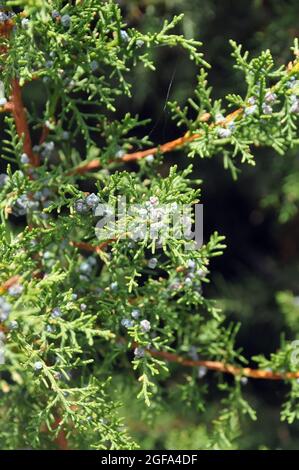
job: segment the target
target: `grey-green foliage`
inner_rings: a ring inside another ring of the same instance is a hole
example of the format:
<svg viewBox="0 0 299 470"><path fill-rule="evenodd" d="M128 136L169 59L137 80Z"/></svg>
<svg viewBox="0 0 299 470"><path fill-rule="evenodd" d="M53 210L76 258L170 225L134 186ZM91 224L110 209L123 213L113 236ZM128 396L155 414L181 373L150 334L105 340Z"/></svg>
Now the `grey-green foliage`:
<svg viewBox="0 0 299 470"><path fill-rule="evenodd" d="M99 201L113 206L119 196L125 196L130 203L193 204L201 201L198 181L192 180L192 165L181 172L173 166L166 177L159 174L159 163L164 156L140 161L135 169L127 168L119 157L125 152L147 146L150 139L135 129L145 123L128 113L121 119L117 118L118 99L126 96L128 100L134 91L131 84L136 64L141 63L156 73L151 57L153 47L180 47L198 67L198 85L186 108L170 103L174 119L178 121L178 133L200 134L185 146L190 157L206 158L222 151L225 166L236 176L238 169L237 156L241 155L242 162L254 163L254 146L271 146L280 154L297 143L298 107L298 63L292 69L276 68L269 50L251 60L232 42L237 67L244 74L248 89L246 96L228 95L228 105L214 100L207 82L207 65L199 50L200 42L175 35L172 31L181 17L165 22L160 31L145 34L126 27L116 2L91 0L71 4L59 1L32 0L7 3L24 7L25 16L14 15L15 27L9 39L1 38L1 44L8 47L8 53L0 56L1 75L7 100L11 93L11 80L17 76L22 85L33 80L43 88L44 108L42 114L31 104L29 119L31 130L38 136L45 125L48 130L46 141L39 145L37 137L33 150L40 156L41 165L33 169L24 158L21 141L17 135L13 117L6 116L4 122L6 135L2 144L2 158L7 161L7 178L2 179L0 206L1 213L0 276L2 291L0 308L2 337L5 341L5 364L1 366L0 448L55 448L60 430L65 432L70 448L133 448L137 445L124 424L120 397L114 391L124 387L131 400L141 400L149 415L159 411L168 393L174 393L185 405L204 413L205 396L208 392L202 378L206 370L194 368L176 382L178 369L147 351L172 351L182 356L242 364L246 362L234 345L238 326L227 325L224 315L213 301L204 297L204 285L208 282L210 259L222 253L224 237L215 232L200 250L185 251L183 243L170 234L161 247L148 237L135 242L120 235L107 248L89 253L77 244L88 243L90 250L100 244L94 229L98 219L91 210L87 210L84 184L94 185ZM206 447L229 448L242 428L242 415L256 416L242 396L240 376L228 387L224 377L219 376L219 388L225 395L224 406L208 439L204 439ZM73 169L96 158L100 159L101 167L89 174L76 173ZM288 353L270 360L272 369L291 368ZM299 389L296 384L283 415L293 416ZM242 109L233 120L225 121L223 115L236 108ZM17 274L19 279L8 290L3 286L6 281ZM170 377L176 384L171 392L162 388ZM203 113L209 113L209 123L199 120ZM154 268L148 263L155 257Z"/></svg>

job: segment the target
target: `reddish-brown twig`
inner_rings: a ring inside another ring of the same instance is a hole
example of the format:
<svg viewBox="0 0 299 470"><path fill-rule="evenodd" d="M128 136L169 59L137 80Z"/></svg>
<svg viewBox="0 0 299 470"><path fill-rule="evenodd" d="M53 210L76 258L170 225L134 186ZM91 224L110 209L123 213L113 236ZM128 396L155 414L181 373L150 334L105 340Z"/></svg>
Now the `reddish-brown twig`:
<svg viewBox="0 0 299 470"><path fill-rule="evenodd" d="M183 136L168 142L159 146L144 150L125 154L121 159L122 161L127 162L139 160L145 158L150 155L164 154L181 147L198 139L203 136L203 132L199 132L193 134L187 133ZM100 159L94 159L84 165L79 166L74 169L71 173L83 174L87 172L91 171L100 167L101 165ZM225 117L222 121L218 123L219 126L224 126L239 116L243 113L243 108L239 108ZM206 121L210 115L206 113L198 120L202 121ZM213 123L209 125L212 129L216 124Z"/></svg>
<svg viewBox="0 0 299 470"><path fill-rule="evenodd" d="M225 373L237 376L243 376L255 379L282 380L299 379L299 371L293 372L274 372L270 370L256 369L249 368L247 367L243 368L219 361L199 360L195 360L187 359L173 353L162 351L147 350L147 351L151 356L163 359L169 362L174 362L187 367L204 367L207 369Z"/></svg>
<svg viewBox="0 0 299 470"><path fill-rule="evenodd" d="M61 429L58 434L55 440L55 442L59 448L59 449L64 450L68 450L68 440L67 440L65 431L62 429ZM61 422L61 418L60 417L56 417L54 422L52 426L53 430L54 430L59 426Z"/></svg>
<svg viewBox="0 0 299 470"><path fill-rule="evenodd" d="M29 129L25 110L23 102L21 89L19 81L17 78L14 78L11 85L12 89L11 104L12 102L12 113L14 117L17 132L20 138L23 138L23 147L24 151L28 156L31 166L39 166L39 160L38 156L33 153L32 147L31 138Z"/></svg>
<svg viewBox="0 0 299 470"><path fill-rule="evenodd" d="M49 134L49 132L50 130L48 126L44 125L42 129L42 131L39 142L39 145L42 145L46 140Z"/></svg>
<svg viewBox="0 0 299 470"><path fill-rule="evenodd" d="M84 242L78 242L72 241L70 244L73 246L85 251L98 253L99 252L101 251L112 242L116 240L117 239L113 238L105 241L98 245L92 245L88 243Z"/></svg>
<svg viewBox="0 0 299 470"><path fill-rule="evenodd" d="M19 275L14 275L6 281L1 285L0 286L0 293L4 292L10 288L12 286L18 283L20 283L19 282L21 278Z"/></svg>
<svg viewBox="0 0 299 470"><path fill-rule="evenodd" d="M28 156L30 162L32 166L37 166L39 162L38 156L33 153L30 134L25 110L23 102L21 89L19 81L16 77L12 79L11 86L11 97L10 102L3 106L3 110L6 111L12 112L15 122L17 132L19 137L23 139L23 147L24 151ZM14 25L13 21L7 20L0 28L0 35L8 40ZM1 47L0 52L2 54L8 54L8 48L6 45Z"/></svg>

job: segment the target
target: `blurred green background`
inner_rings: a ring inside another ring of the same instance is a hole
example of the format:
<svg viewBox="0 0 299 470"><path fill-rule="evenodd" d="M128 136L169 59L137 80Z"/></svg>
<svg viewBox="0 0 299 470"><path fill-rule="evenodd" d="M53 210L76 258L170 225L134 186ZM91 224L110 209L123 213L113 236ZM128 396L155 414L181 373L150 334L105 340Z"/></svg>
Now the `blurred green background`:
<svg viewBox="0 0 299 470"><path fill-rule="evenodd" d="M207 296L219 299L228 319L242 323L236 342L247 358L260 353L269 354L279 348L281 333L285 332L286 339L293 339L299 329L299 309L292 306L293 296L299 295L299 237L298 203L299 199L299 177L298 152L291 152L283 157L270 150L261 149L256 152L256 167L242 167L238 181L233 181L230 174L223 169L222 156L208 160L194 159L194 177L203 179L204 227L206 239L214 229L227 236L227 248L224 255L212 263L212 280L206 291ZM159 29L163 20L184 12L184 19L177 31L203 42L202 50L212 67L208 78L213 88L213 98L222 98L228 93L241 93L245 90L243 79L233 67L229 39L234 39L254 55L267 48L271 50L278 65L287 64L291 57L290 50L294 37L299 36L298 17L299 1L255 0L125 0L120 2L128 25L146 31ZM152 118L152 123L148 127L152 141L158 144L176 137L180 134L171 120L165 104L167 97L182 104L192 93L196 83L196 68L180 50L163 48L155 51L158 74L140 69L134 78L133 97L129 111L139 113L142 118ZM213 387L215 376L210 372L205 380L209 382L208 404L203 417L196 415L192 409L187 410L174 398L166 408L157 409L157 415L152 424L140 418L143 410L130 407L128 422L134 435L144 448L201 448L205 446L212 421L219 405L219 395ZM280 408L288 387L280 383L250 380L244 389L245 396L257 410L258 421L244 423L243 433L236 442L236 449L295 449L299 447L299 424L290 426L280 420ZM188 162L182 151L166 157L165 165L176 163L184 167ZM128 103L124 102L119 110L124 112Z"/></svg>

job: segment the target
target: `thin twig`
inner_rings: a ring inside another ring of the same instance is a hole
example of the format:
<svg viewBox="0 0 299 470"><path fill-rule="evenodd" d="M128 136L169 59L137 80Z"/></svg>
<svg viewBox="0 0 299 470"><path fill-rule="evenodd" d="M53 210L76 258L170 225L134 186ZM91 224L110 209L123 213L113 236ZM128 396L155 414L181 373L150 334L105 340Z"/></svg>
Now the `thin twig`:
<svg viewBox="0 0 299 470"><path fill-rule="evenodd" d="M20 282L21 278L22 277L18 275L14 275L6 281L1 285L0 286L0 293L2 293L6 291L12 286Z"/></svg>
<svg viewBox="0 0 299 470"><path fill-rule="evenodd" d="M21 89L18 78L14 78L11 85L12 87L12 95L11 99L12 105L12 113L14 117L17 132L20 138L23 138L23 147L24 151L28 156L31 166L39 166L39 157L33 152L32 147L31 138L29 129L25 110L22 97Z"/></svg>
<svg viewBox="0 0 299 470"><path fill-rule="evenodd" d="M116 240L117 239L114 238L107 240L98 245L95 246L85 242L78 242L72 241L69 243L73 246L85 251L98 253L102 251L107 246L112 242Z"/></svg>
<svg viewBox="0 0 299 470"><path fill-rule="evenodd" d="M23 102L21 89L20 84L18 78L12 78L11 87L11 97L10 101L3 106L3 110L11 112L14 118L17 132L20 138L23 139L23 147L24 151L28 156L30 162L32 166L36 166L39 164L39 160L38 156L33 153L30 133L29 129L25 110ZM6 20L4 24L0 26L0 36L9 39L12 30L14 26L14 22L10 20ZM4 45L0 49L0 54L8 54L8 46Z"/></svg>
<svg viewBox="0 0 299 470"><path fill-rule="evenodd" d="M198 360L187 359L173 353L162 351L146 350L151 356L164 359L169 362L174 362L187 367L204 367L208 369L229 374L236 376L243 376L255 379L279 380L298 379L299 377L299 371L293 372L274 372L270 370L256 369L249 368L247 367L243 368L229 364L220 361Z"/></svg>
<svg viewBox="0 0 299 470"><path fill-rule="evenodd" d="M194 134L187 132L184 136L165 143L159 146L144 150L125 154L120 160L127 162L139 160L145 158L150 155L164 154L181 147L198 139L203 136L203 132L199 132ZM83 174L92 170L99 168L101 165L100 159L94 159L84 165L79 166L74 169L71 173ZM210 124L210 128L214 127L217 125L223 127L242 114L244 110L243 108L239 108L233 112L228 115L220 122L216 124L214 123ZM206 112L199 121L205 121L208 115L210 117Z"/></svg>

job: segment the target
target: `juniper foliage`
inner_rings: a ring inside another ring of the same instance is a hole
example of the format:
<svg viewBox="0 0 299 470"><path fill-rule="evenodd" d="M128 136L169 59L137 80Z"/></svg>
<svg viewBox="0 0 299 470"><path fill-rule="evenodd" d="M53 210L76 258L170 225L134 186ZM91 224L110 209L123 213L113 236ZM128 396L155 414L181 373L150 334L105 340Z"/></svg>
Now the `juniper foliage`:
<svg viewBox="0 0 299 470"><path fill-rule="evenodd" d="M6 359L1 368L0 418L0 447L9 449L26 447L43 449L67 446L73 449L132 449L139 446L128 429L124 401L140 401L148 420L160 413L173 395L185 407L204 414L208 388L205 378L207 366L188 368L168 362L167 357L211 361L240 367L230 381L225 374L214 372L214 379L224 398L219 415L214 417L213 430L203 439L205 448L230 448L241 431L244 417L256 419L254 410L242 395L245 381L242 372L248 361L234 345L239 325L227 324L225 314L213 300L205 297L205 286L209 281L210 260L224 250L224 237L215 232L199 250L185 250L185 244L171 234L162 243L147 236L133 241L120 231L114 239L99 237L95 229L98 219L94 210L98 203L115 206L119 196L125 196L130 203L142 203L147 207L160 204L194 204L201 202L200 181L192 179L192 164L182 171L173 165L166 176L158 172L165 151L159 147L152 158L138 159L134 165L126 164L123 156L151 145L149 136L140 137L139 127L147 124L128 112L120 119L117 113L118 101L132 97L135 69L141 65L156 73L152 52L158 47L180 48L198 68L198 82L194 94L184 106L172 101L169 108L183 138L186 153L191 158L209 158L222 153L224 166L236 178L242 164L255 165L254 149L263 145L282 155L298 144L299 83L298 42L294 42L292 64L277 67L268 49L252 59L237 43L231 43L237 71L242 73L247 87L246 95L229 94L224 101L214 100L208 81L209 64L203 58L199 42L173 33L182 16L165 22L159 31L145 33L127 27L116 2L91 0L73 2L34 0L13 0L1 9L0 25L1 31L0 54L2 123L6 136L2 142L1 157L8 165L0 180L1 239L0 278L1 288L0 307L1 337ZM9 113L6 105L12 101L14 79L23 87L40 86L44 102L28 102L28 119L38 165L33 165L32 157L24 152L25 135L19 136L15 113ZM269 358L255 357L257 366L274 374L295 373L291 344L283 340L280 349ZM291 422L298 418L299 383L295 379L285 379L292 386L282 410L282 418ZM283 305L291 327L295 319L284 301ZM9 36L3 33L8 24L14 24ZM128 215L124 223L130 226L131 219Z"/></svg>

